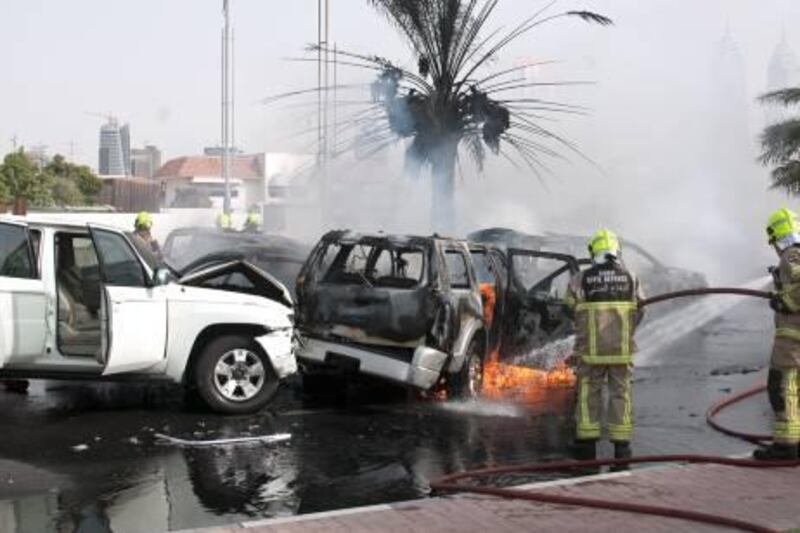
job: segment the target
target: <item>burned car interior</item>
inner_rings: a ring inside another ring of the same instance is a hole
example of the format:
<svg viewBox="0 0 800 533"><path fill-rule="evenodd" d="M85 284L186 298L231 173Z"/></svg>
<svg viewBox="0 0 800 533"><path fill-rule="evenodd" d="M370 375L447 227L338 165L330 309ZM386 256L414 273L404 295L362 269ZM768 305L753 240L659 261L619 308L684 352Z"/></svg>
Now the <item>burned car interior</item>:
<svg viewBox="0 0 800 533"><path fill-rule="evenodd" d="M339 246L334 250L327 251L334 257L323 278L323 282L336 284L363 283L379 287L411 289L423 282L424 266L423 249L411 247L396 247L386 243L358 243Z"/></svg>

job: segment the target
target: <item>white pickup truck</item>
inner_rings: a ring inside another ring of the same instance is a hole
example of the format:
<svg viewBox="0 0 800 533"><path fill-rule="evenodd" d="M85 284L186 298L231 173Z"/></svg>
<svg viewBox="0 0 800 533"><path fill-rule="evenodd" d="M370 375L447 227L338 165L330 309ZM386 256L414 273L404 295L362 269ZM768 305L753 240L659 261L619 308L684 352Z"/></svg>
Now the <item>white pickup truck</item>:
<svg viewBox="0 0 800 533"><path fill-rule="evenodd" d="M141 240L116 229L87 225L61 224L10 218L0 220L0 379L166 379L195 389L212 410L227 413L249 413L261 409L274 397L281 379L297 371L291 344L293 332L293 305L291 295L279 281L245 261L226 261L197 266L190 272L177 273L155 259Z"/></svg>

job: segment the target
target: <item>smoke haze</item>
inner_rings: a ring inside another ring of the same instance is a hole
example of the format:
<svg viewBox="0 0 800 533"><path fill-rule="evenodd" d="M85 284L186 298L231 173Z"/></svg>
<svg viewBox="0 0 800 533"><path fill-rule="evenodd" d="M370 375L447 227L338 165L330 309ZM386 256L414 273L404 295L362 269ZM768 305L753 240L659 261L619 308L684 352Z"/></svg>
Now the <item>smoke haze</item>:
<svg viewBox="0 0 800 533"><path fill-rule="evenodd" d="M764 242L763 219L774 206L797 204L778 193L767 193L768 170L756 165L757 136L765 121L765 111L753 100L768 87L768 65L784 34L788 48L800 52L800 33L786 21L800 20L800 3L793 0L616 0L610 1L562 0L557 8L595 10L615 20L613 28L594 27L575 21L563 21L540 28L504 51L486 73L531 60L555 60L560 62L525 74L538 80L595 80L595 85L553 88L535 94L592 108L589 117L563 117L549 125L577 143L595 166L562 149L570 164L550 160L544 187L531 172L515 168L501 158L488 155L484 176L477 176L468 158L461 159L457 198L459 232L500 224L527 231L591 232L598 225L610 226L671 264L706 271L713 281L750 279L775 258ZM0 102L0 147L10 150L14 134L27 145L46 143L52 152L65 152L74 140L77 160L95 164L98 123L82 113L111 111L132 122L135 143L149 140L165 148L165 158L200 152L203 146L216 143L219 135L219 2L190 0L123 2L34 0L2 2L0 19L13 21L0 36L0 58L7 67ZM315 86L315 66L284 61L316 38L316 1L274 2L236 0L233 7L236 31L237 143L247 151L309 152L309 142L289 139L286 133L315 124L310 110L254 103L267 95ZM327 224L302 210L291 230L313 240L325 226L351 226L366 230L425 232L430 228L430 190L423 175L418 181L403 179L403 146L398 143L385 156L364 164L347 157L331 169L332 206ZM330 33L340 48L384 56L413 69L416 62L394 28L362 1L335 3ZM543 1L502 0L490 27L513 27L522 15L536 11ZM373 78L360 70L340 68L340 83L369 83ZM368 98L368 88L361 93L340 93L340 98ZM787 79L797 84L796 70Z"/></svg>

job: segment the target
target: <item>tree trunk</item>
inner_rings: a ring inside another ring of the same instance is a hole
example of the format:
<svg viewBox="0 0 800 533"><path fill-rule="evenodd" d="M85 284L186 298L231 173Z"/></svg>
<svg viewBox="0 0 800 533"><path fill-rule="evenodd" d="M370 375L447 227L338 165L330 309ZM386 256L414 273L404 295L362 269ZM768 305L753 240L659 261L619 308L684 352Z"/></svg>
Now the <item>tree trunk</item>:
<svg viewBox="0 0 800 533"><path fill-rule="evenodd" d="M14 201L12 214L19 216L26 216L27 212L28 202L26 198L20 197L16 197Z"/></svg>
<svg viewBox="0 0 800 533"><path fill-rule="evenodd" d="M432 186L431 223L433 231L444 234L452 234L455 230L455 209L454 204L455 182L455 168L457 155L458 141L455 139L443 141L433 153L431 160L432 164L431 181Z"/></svg>

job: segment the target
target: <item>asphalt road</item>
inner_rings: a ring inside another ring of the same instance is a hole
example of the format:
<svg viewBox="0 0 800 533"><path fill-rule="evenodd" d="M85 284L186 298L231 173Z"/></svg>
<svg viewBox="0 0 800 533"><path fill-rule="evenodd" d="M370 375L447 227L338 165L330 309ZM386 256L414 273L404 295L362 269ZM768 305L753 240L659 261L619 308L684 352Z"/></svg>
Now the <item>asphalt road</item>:
<svg viewBox="0 0 800 533"><path fill-rule="evenodd" d="M304 404L296 387L284 387L272 409L257 416L222 418L185 405L180 391L170 387L52 382L34 382L27 396L0 390L0 532L101 532L154 531L224 524L236 521L417 498L426 495L429 480L446 472L487 465L523 463L569 456L572 390L555 390L539 404L526 406L487 401L471 404L413 402L365 391L351 396L345 405ZM747 452L751 446L714 433L703 422L706 407L724 394L762 378L768 354L771 330L769 313L762 301L740 303L711 325L659 348L649 367L637 368L635 379L636 454L695 452L729 454ZM293 438L285 443L206 448L184 448L158 443L155 432L194 440L267 434L289 432ZM769 411L766 398L758 398L727 415L738 427L764 431Z"/></svg>

